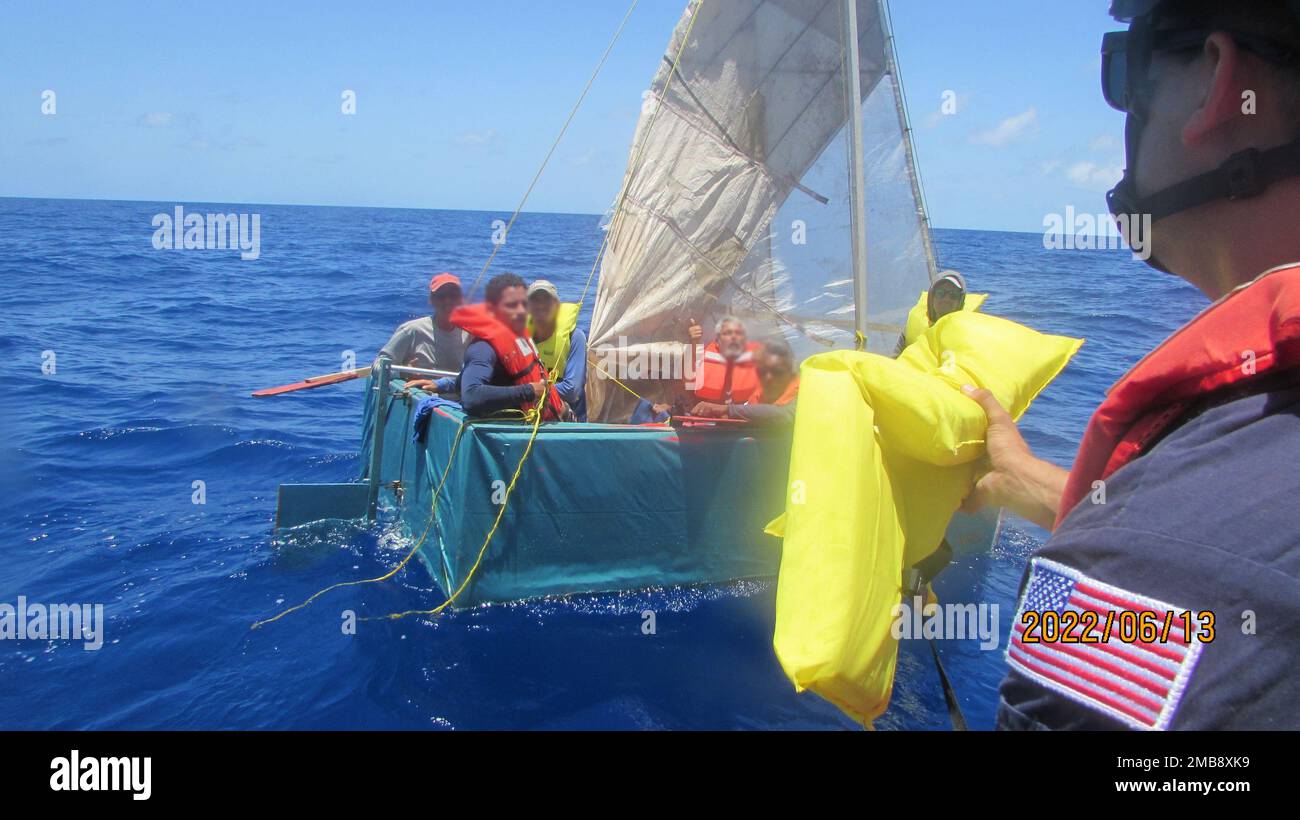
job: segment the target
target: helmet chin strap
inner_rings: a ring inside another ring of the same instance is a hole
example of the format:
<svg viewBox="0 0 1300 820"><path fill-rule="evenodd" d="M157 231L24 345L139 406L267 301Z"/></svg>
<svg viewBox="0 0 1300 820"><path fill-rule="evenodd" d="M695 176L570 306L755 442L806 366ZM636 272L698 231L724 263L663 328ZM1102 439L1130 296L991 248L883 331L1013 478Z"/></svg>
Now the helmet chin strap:
<svg viewBox="0 0 1300 820"><path fill-rule="evenodd" d="M1251 148L1232 155L1218 168L1170 186L1144 197L1138 197L1131 168L1133 161L1120 182L1107 194L1108 207L1114 217L1124 216L1130 224L1149 215L1151 225L1171 215L1221 200L1234 201L1254 197L1264 192L1271 184L1300 175L1300 138L1289 143L1263 151ZM1170 272L1150 254L1146 262L1161 271ZM1146 236L1145 241L1150 242L1152 237Z"/></svg>

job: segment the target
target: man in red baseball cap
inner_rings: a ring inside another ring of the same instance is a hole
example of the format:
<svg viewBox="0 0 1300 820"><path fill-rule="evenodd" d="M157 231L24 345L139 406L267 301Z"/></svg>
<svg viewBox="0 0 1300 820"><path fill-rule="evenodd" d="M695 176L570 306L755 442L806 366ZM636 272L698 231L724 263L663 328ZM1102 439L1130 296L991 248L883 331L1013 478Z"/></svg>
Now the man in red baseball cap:
<svg viewBox="0 0 1300 820"><path fill-rule="evenodd" d="M433 309L432 315L411 320L399 326L391 338L380 351L379 356L388 358L396 364L420 368L459 372L463 364L464 352L469 337L464 331L452 325L449 320L452 311L463 303L463 294L460 280L454 274L443 272L433 277L429 285L429 301ZM407 382L408 388L436 389L432 380L418 379Z"/></svg>

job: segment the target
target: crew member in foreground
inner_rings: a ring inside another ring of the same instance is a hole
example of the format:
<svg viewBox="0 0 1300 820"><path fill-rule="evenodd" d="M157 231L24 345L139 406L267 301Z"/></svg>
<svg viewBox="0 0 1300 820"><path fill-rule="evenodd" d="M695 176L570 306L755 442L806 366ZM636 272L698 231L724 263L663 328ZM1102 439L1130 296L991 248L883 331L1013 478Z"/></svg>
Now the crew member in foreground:
<svg viewBox="0 0 1300 820"><path fill-rule="evenodd" d="M400 365L425 369L436 369L454 372L461 369L469 334L451 324L450 318L451 312L463 303L461 281L453 274L445 272L432 277L429 287L429 301L433 309L433 315L418 318L400 325L379 353L379 357L385 357ZM407 388L428 388L433 384L431 380L418 378L407 382Z"/></svg>
<svg viewBox="0 0 1300 820"><path fill-rule="evenodd" d="M564 411L563 403L547 383L547 374L534 344L526 333L527 311L526 287L522 279L510 272L493 276L486 286L484 303L459 307L451 313L451 323L467 332L473 338L465 350L464 363L452 389L460 394L462 407L469 416L480 417L507 410L530 411L542 400L543 421L560 420Z"/></svg>
<svg viewBox="0 0 1300 820"><path fill-rule="evenodd" d="M756 369L762 390L745 404L700 402L692 409L692 415L713 418L729 418L770 425L793 425L799 384L798 372L790 346L781 338L765 341L756 356Z"/></svg>
<svg viewBox="0 0 1300 820"><path fill-rule="evenodd" d="M1002 728L1300 729L1300 514L1300 369L1300 73L1300 4L1283 0L1225 3L1214 0L1115 0L1110 13L1130 27L1103 40L1103 78L1107 102L1127 113L1127 172L1108 199L1133 247L1150 252L1149 263L1195 284L1213 303L1124 375L1092 416L1070 473L1035 457L1003 409L985 390L969 391L988 413L990 472L982 477L967 505L1002 504L1054 531L1030 560L1007 655L1010 671L1001 686L997 725ZM1066 633L1049 641L1054 623Z"/></svg>
<svg viewBox="0 0 1300 820"><path fill-rule="evenodd" d="M578 326L579 308L578 303L561 303L556 286L547 280L536 280L527 289L528 328L545 368L555 379L554 390L569 408L575 421L583 422L587 420L585 389L587 366L587 342L585 334Z"/></svg>

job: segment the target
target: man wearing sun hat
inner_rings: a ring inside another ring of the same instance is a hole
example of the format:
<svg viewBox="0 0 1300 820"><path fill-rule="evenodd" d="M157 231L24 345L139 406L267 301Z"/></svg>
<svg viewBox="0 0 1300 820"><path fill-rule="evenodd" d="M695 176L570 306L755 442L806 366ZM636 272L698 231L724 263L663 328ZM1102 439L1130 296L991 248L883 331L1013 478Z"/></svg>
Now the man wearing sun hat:
<svg viewBox="0 0 1300 820"><path fill-rule="evenodd" d="M576 421L585 422L587 418L585 390L587 361L585 332L578 326L580 304L561 302L556 285L547 280L539 279L529 285L526 292L529 316L528 329L557 393L569 407Z"/></svg>
<svg viewBox="0 0 1300 820"><path fill-rule="evenodd" d="M458 372L463 364L465 348L469 339L468 334L450 323L451 311L463 303L463 295L460 280L454 274L443 272L433 277L429 285L429 301L433 309L432 315L417 318L400 325L378 355L388 358L396 364L419 368ZM432 380L418 379L406 383L409 388L429 389L434 386Z"/></svg>
<svg viewBox="0 0 1300 820"><path fill-rule="evenodd" d="M965 279L960 273L952 270L945 270L931 286L927 293L925 322L921 324L921 328L932 326L939 319L951 313L964 309L967 290ZM909 338L910 333L920 333L912 327L913 323L909 316L908 328L899 337L893 354L896 359L915 338Z"/></svg>

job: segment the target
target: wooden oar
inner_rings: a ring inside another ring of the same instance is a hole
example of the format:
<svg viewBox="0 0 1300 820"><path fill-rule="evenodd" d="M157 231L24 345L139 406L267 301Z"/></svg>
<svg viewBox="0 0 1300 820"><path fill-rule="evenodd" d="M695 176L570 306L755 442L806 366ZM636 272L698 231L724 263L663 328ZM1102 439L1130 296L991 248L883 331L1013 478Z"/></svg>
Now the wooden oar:
<svg viewBox="0 0 1300 820"><path fill-rule="evenodd" d="M728 417L718 418L687 415L672 415L669 422L682 422L694 426L716 423L725 424L748 424L748 421L744 419L735 419Z"/></svg>
<svg viewBox="0 0 1300 820"><path fill-rule="evenodd" d="M254 397L267 397L316 388L370 376L371 368L368 366L363 368L318 376L310 377L299 382L286 385L257 390L250 395Z"/></svg>

